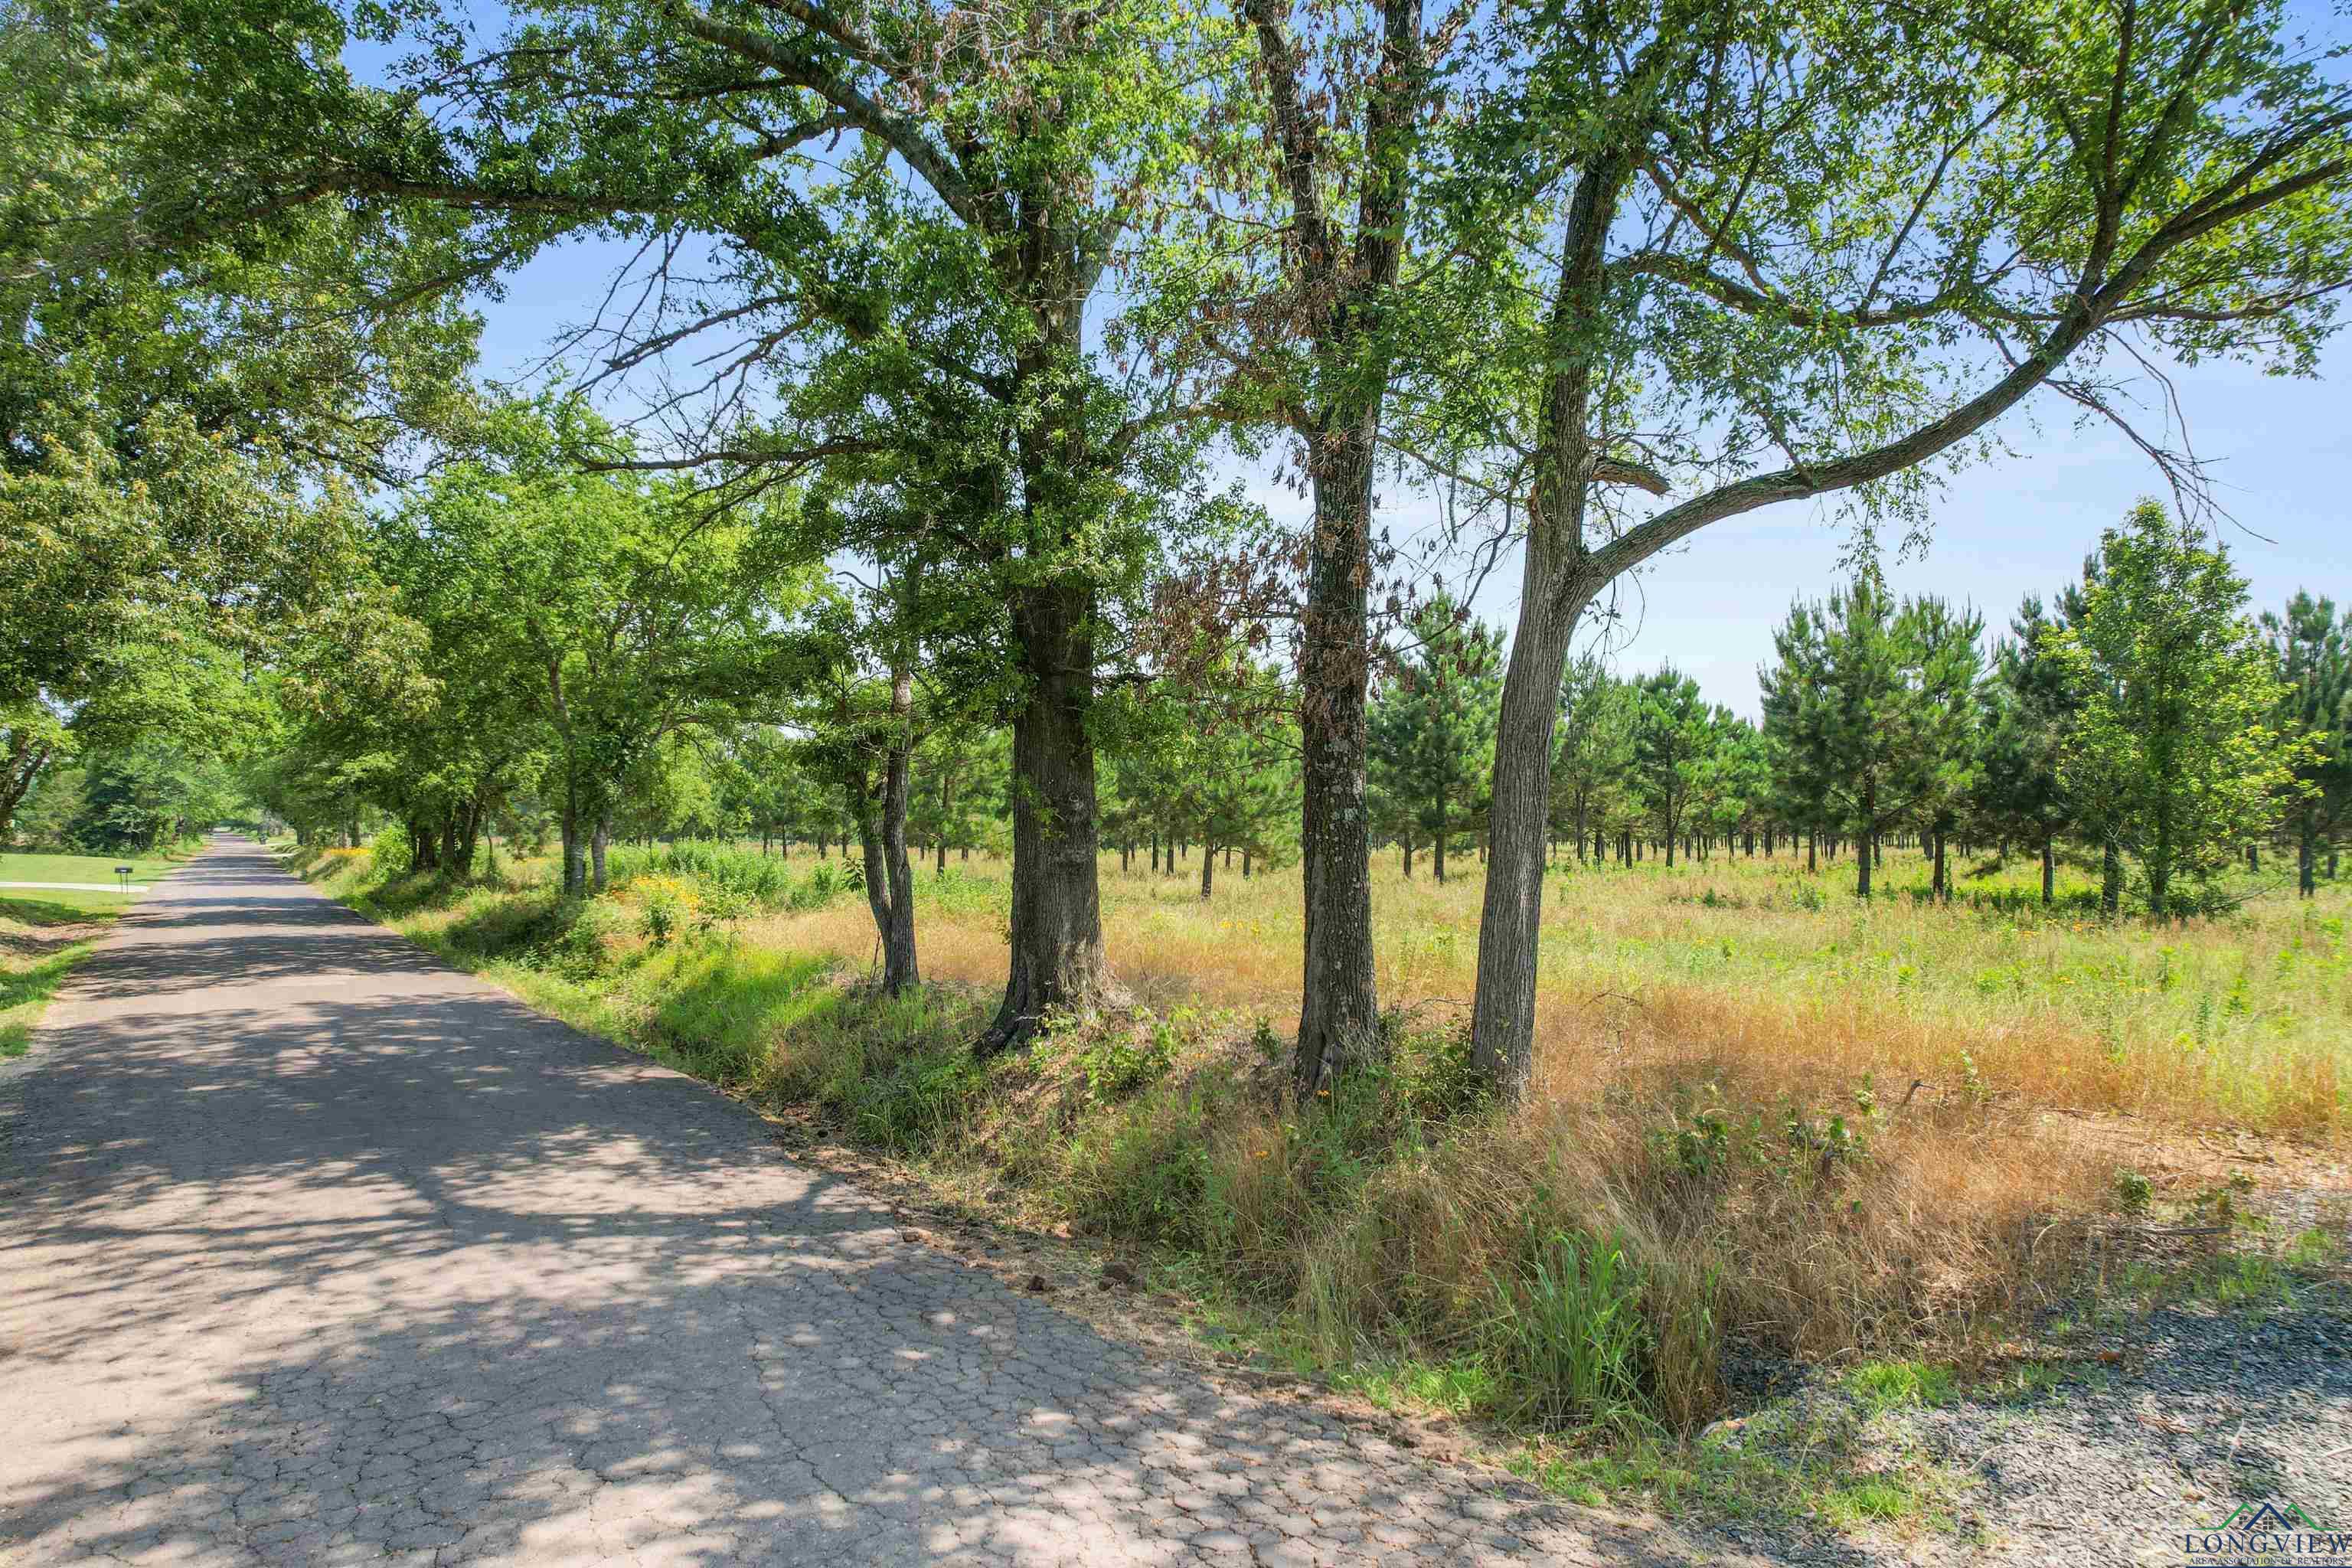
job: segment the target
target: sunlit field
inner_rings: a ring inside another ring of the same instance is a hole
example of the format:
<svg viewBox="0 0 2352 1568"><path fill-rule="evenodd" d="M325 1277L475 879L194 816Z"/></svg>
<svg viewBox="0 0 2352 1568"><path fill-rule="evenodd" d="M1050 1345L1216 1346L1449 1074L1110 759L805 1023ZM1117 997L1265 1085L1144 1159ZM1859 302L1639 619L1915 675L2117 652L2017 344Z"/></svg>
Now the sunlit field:
<svg viewBox="0 0 2352 1568"><path fill-rule="evenodd" d="M0 886L0 1059L20 1056L26 1050L34 1024L74 965L86 956L97 931L137 897L115 892L117 865L131 866L133 884L150 884L166 875L180 862L174 856L161 854L107 857L10 853L0 856L0 882L78 883L94 886L17 888Z"/></svg>
<svg viewBox="0 0 2352 1568"><path fill-rule="evenodd" d="M1901 851L1887 854L1880 895L1864 906L1853 896L1850 861L1829 862L1807 877L1801 857L1717 857L1693 865L1557 869L1547 884L1539 1027L1540 1081L1560 1093L1631 1052L1739 1059L1803 1092L1843 1091L1867 1072L1884 1094L1957 1092L1972 1084L2045 1107L2109 1110L2332 1140L2343 1131L2352 1084L2352 972L2345 936L2352 893L2330 887L2308 901L2279 889L2252 897L2233 917L2165 925L2103 921L2082 909L2091 889L2061 882L2058 913L2041 910L2037 866L1965 879L1949 906L1927 900L1926 867ZM1122 869L1115 854L1103 863L1104 926L1115 972L1148 1005L1204 1004L1265 1013L1281 1028L1294 1021L1300 980L1300 886L1297 868L1243 878L1220 867L1210 900L1200 900L1196 855L1170 875ZM1392 853L1374 866L1374 915L1382 1001L1431 1021L1467 1014L1483 880L1474 858L1441 886L1423 874L1403 879ZM1007 867L977 858L919 878L930 895L918 919L926 977L982 987L1003 981ZM815 912L760 917L745 931L755 942L864 960L874 942L863 902L844 900Z"/></svg>
<svg viewBox="0 0 2352 1568"><path fill-rule="evenodd" d="M1890 851L1873 902L1854 900L1849 862L1719 856L1685 867L1558 868L1548 885L1537 1064L1525 1101L1498 1105L1463 1056L1481 883L1475 856L1443 887L1383 858L1373 884L1381 988L1396 1013L1384 1064L1327 1103L1293 1102L1284 1058L1298 998L1299 875L1223 870L1204 902L1195 857L1163 875L1103 859L1104 926L1128 1008L1059 1024L1030 1051L985 1064L968 1053L1004 973L1007 867L985 857L919 871L922 989L891 1001L863 984L876 949L868 911L837 857L688 864L701 847L615 852L612 895L569 905L554 896L552 861L501 856L498 879L462 886L373 876L364 851L299 858L344 896L547 1008L754 1097L804 1108L948 1185L1181 1260L1265 1319L1317 1365L1436 1367L1498 1417L1548 1430L1657 1423L1686 1432L1725 1406L1724 1348L1823 1360L1986 1344L2078 1289L2097 1240L2216 1202L2215 1168L2194 1152L2218 1131L2331 1154L2345 1142L2352 1054L2343 890L2305 901L2258 886L2231 916L2163 926L2098 921L2075 884L2045 913L2035 868L1965 867L1952 904L1930 903L1917 858Z"/></svg>

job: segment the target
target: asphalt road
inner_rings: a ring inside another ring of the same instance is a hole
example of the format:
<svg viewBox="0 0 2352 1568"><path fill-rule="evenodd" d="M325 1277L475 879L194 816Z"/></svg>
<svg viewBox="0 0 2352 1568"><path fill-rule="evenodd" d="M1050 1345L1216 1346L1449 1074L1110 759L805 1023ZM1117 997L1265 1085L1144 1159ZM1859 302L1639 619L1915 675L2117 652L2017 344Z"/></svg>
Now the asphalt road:
<svg viewBox="0 0 2352 1568"><path fill-rule="evenodd" d="M1124 1346L950 1256L903 1241L884 1204L782 1157L753 1117L698 1084L591 1039L435 961L283 872L254 845L226 840L142 900L74 977L22 1059L0 1068L0 1563L1678 1563L1698 1559L1648 1526L1534 1501L1282 1402L1234 1394Z"/></svg>

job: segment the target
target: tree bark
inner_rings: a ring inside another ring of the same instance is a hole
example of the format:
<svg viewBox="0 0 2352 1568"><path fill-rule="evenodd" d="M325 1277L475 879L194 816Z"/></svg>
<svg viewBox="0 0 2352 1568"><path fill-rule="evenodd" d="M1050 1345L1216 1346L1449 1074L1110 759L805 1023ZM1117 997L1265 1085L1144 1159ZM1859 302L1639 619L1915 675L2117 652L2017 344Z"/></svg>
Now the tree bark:
<svg viewBox="0 0 2352 1568"><path fill-rule="evenodd" d="M53 742L34 741L28 731L14 736L10 755L0 767L0 847L9 843L15 814L54 752Z"/></svg>
<svg viewBox="0 0 2352 1568"><path fill-rule="evenodd" d="M1612 151L1580 172L1566 216L1561 264L1546 330L1552 367L1544 385L1519 613L1498 714L1489 838L1472 1023L1473 1060L1511 1099L1521 1094L1531 1074L1546 828L1561 681L1576 626L1597 585L1584 536L1585 513L1599 457L1590 435L1594 355L1604 289L1603 250L1631 163ZM1668 856L1672 864L1674 824L1668 821Z"/></svg>
<svg viewBox="0 0 2352 1568"><path fill-rule="evenodd" d="M1483 900L1472 1028L1474 1061L1511 1097L1522 1091L1532 1071L1533 1034L1544 870L1541 855L1560 683L1575 629L1591 595L1581 579L1563 574L1554 553L1562 542L1556 531L1536 530L1529 537L1526 579L1498 716L1490 814L1492 845Z"/></svg>
<svg viewBox="0 0 2352 1568"><path fill-rule="evenodd" d="M1857 898L1866 901L1872 895L1872 878L1875 858L1873 849L1875 839L1874 827L1865 827L1858 836L1856 846L1857 884ZM1874 787L1866 788L1863 797L1863 805L1866 819L1875 809Z"/></svg>
<svg viewBox="0 0 2352 1568"><path fill-rule="evenodd" d="M1388 296L1397 285L1410 214L1413 153L1430 82L1422 0L1384 0L1377 66L1366 78L1360 115L1344 115L1357 134L1354 168L1339 170L1324 110L1292 35L1286 0L1243 0L1264 64L1273 172L1293 207L1285 256L1290 279L1313 313L1304 334L1318 358L1347 368L1328 391L1307 386L1287 412L1302 442L1313 497L1299 649L1305 954L1294 1081L1304 1100L1369 1057L1378 1045L1379 1023L1370 930L1366 705L1372 499L1381 422L1392 367ZM1356 211L1351 233L1343 232L1326 206L1335 188L1353 185Z"/></svg>
<svg viewBox="0 0 2352 1568"><path fill-rule="evenodd" d="M2054 832L2045 830L2041 848L2042 901L2046 908L2054 902Z"/></svg>
<svg viewBox="0 0 2352 1568"><path fill-rule="evenodd" d="M1379 421L1378 402L1349 425L1322 434L1310 458L1316 510L1308 552L1307 606L1301 623L1302 845L1305 938L1302 1002L1295 1068L1297 1090L1306 1100L1370 1057L1377 1045L1379 1022L1370 929L1367 777L1368 591L1370 518Z"/></svg>
<svg viewBox="0 0 2352 1568"><path fill-rule="evenodd" d="M1087 721L1093 698L1095 595L1085 583L1065 580L1021 588L1013 596L1014 650L1027 689L1013 722L1012 948L1008 980L997 1016L976 1047L985 1057L1027 1043L1048 1008L1087 1011L1103 1002L1111 990L1103 945L1099 904L1096 756Z"/></svg>
<svg viewBox="0 0 2352 1568"><path fill-rule="evenodd" d="M593 870L593 891L600 896L608 889L607 858L610 827L609 809L599 812L591 838L590 849Z"/></svg>
<svg viewBox="0 0 2352 1568"><path fill-rule="evenodd" d="M581 822L581 805L576 776L567 764L565 781L565 793L560 823L563 868L562 888L565 897L581 896L585 890L584 840Z"/></svg>
<svg viewBox="0 0 2352 1568"><path fill-rule="evenodd" d="M1208 901L1212 894L1213 871L1216 858L1214 847L1204 843L1201 869L1200 899L1204 902Z"/></svg>

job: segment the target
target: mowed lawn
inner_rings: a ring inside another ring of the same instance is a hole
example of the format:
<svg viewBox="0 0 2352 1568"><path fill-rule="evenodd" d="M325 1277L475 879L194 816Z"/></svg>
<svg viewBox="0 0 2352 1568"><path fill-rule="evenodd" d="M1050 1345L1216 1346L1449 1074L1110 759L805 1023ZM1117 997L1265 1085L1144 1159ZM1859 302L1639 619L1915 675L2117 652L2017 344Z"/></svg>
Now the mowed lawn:
<svg viewBox="0 0 2352 1568"><path fill-rule="evenodd" d="M0 1059L25 1054L33 1025L66 975L87 953L105 925L139 897L115 892L117 866L133 867L132 884L152 886L180 863L165 854L116 857L40 854L0 854L0 883L22 881L100 884L100 889L0 888Z"/></svg>
<svg viewBox="0 0 2352 1568"><path fill-rule="evenodd" d="M104 856L0 853L0 884L14 882L81 883L96 885L100 890L9 888L0 885L0 915L25 918L10 905L26 903L55 905L65 910L118 912L131 900L115 890L119 881L116 867L132 866L131 884L151 886L171 872L180 862L163 854Z"/></svg>

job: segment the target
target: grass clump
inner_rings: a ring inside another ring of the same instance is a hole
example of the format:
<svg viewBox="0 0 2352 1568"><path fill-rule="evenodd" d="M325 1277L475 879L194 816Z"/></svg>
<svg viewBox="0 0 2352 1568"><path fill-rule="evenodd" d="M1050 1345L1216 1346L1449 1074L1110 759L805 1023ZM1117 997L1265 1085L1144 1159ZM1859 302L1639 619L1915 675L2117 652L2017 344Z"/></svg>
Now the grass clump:
<svg viewBox="0 0 2352 1568"><path fill-rule="evenodd" d="M1479 1079L1463 1026L1434 989L1466 990L1463 926L1475 889L1388 889L1432 923L1417 932L1384 924L1383 983L1401 998L1369 1067L1304 1103L1291 1093L1281 991L1259 971L1284 939L1265 879L1211 903L1106 869L1105 885L1155 959L1113 953L1139 994L1132 1007L1053 1020L1029 1050L986 1062L971 1056L997 976L1004 887L985 870L918 879L927 985L891 999L860 982L872 927L838 862L772 877L701 852L616 860L612 895L564 900L528 862L499 882L425 889L321 863L344 893L541 1005L762 1101L801 1108L916 1167L1158 1260L1230 1342L1391 1403L1433 1405L1508 1426L1548 1485L1727 1510L1791 1509L1856 1526L1932 1516L1942 1491L1925 1472L1857 1468L1858 1440L1819 1412L1748 1417L1771 1442L1701 1444L1693 1436L1726 1410L1725 1352L1843 1363L1850 1415L1947 1402L1953 1381L1936 1358L2074 1286L2087 1225L2150 1212L2158 1189L2053 1107L2198 1116L2224 1106L2292 1107L2325 1137L2337 1126L2339 1043L2270 1026L2270 1039L2303 1040L2222 1095L2207 1069L2247 1070L2232 1021L2214 1023L2211 1063L2143 1032L2223 969L2326 981L2343 970L2340 930L2298 919L2238 929L2230 940L2296 954L2252 966L2221 955L2213 930L2172 928L2143 963L2136 932L2085 931L2029 906L1844 901L1792 874L1715 866L1698 892L1686 876L1575 872L1548 921L1537 1056L1528 1094L1506 1108ZM2068 973L2106 988L2085 1007Z"/></svg>
<svg viewBox="0 0 2352 1568"><path fill-rule="evenodd" d="M28 927L5 911L5 902L0 902L0 1060L24 1056L29 1049L32 1031L47 1004L71 970L89 954L95 943L89 938L64 939L43 935L39 927Z"/></svg>

